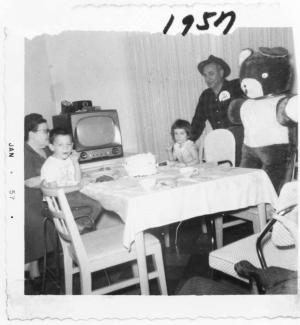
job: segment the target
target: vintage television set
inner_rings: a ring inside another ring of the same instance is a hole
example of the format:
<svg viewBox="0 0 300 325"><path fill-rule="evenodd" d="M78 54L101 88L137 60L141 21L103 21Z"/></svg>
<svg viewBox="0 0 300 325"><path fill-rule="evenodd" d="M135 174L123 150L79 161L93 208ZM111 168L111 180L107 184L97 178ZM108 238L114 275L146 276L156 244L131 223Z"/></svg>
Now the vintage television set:
<svg viewBox="0 0 300 325"><path fill-rule="evenodd" d="M123 151L120 127L117 110L95 110L93 111L87 111L64 114L57 115L52 117L53 123L53 127L61 127L66 129L73 135L74 149L81 154L78 162L82 163L115 158L123 156Z"/></svg>

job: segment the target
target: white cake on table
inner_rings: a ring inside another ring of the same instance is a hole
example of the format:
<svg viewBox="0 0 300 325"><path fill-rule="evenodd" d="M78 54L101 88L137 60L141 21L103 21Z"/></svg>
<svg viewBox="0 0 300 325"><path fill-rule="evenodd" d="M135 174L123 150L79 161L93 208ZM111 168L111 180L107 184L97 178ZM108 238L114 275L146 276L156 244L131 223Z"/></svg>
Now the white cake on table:
<svg viewBox="0 0 300 325"><path fill-rule="evenodd" d="M135 155L125 158L124 167L129 176L137 177L148 176L153 175L157 173L157 167L156 160L155 156L151 153L142 153L144 154L139 154Z"/></svg>

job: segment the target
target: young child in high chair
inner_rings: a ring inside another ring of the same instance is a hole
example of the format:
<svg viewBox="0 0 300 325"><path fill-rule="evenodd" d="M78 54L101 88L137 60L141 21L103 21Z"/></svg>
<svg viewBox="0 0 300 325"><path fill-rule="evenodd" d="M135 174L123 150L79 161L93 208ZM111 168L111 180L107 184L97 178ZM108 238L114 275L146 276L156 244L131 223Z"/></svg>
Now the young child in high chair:
<svg viewBox="0 0 300 325"><path fill-rule="evenodd" d="M199 163L199 157L197 148L193 141L189 140L191 133L191 126L189 122L185 120L179 119L172 124L171 130L171 135L174 142L172 145L167 148L168 158L172 165L179 167L192 166Z"/></svg>
<svg viewBox="0 0 300 325"><path fill-rule="evenodd" d="M81 187L81 173L78 160L80 155L73 149L72 135L64 129L60 128L55 128L50 131L49 140L49 148L53 151L53 155L47 158L41 169L41 180L44 181L45 185L51 187L63 187L65 190L66 196L78 227L80 234L95 229L95 225L99 218L102 207L100 203L90 198L79 191Z"/></svg>

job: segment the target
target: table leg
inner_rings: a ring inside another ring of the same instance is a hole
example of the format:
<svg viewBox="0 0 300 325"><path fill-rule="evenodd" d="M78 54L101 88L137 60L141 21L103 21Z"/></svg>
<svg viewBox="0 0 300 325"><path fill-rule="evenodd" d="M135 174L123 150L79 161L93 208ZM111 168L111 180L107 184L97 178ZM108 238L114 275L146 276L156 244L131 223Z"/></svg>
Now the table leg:
<svg viewBox="0 0 300 325"><path fill-rule="evenodd" d="M145 251L144 236L144 232L140 232L135 235L135 241L137 256L138 269L139 273L140 281L141 294L144 295L149 295L150 292L149 287L148 274L147 270L146 257Z"/></svg>
<svg viewBox="0 0 300 325"><path fill-rule="evenodd" d="M203 233L206 234L208 233L207 226L204 218L202 218L201 221L201 228Z"/></svg>
<svg viewBox="0 0 300 325"><path fill-rule="evenodd" d="M263 229L266 224L267 220L266 213L266 207L265 203L260 203L262 204L258 204L257 209L258 209L258 213L255 217L254 215L253 224L254 233L259 233Z"/></svg>
<svg viewBox="0 0 300 325"><path fill-rule="evenodd" d="M221 248L223 245L223 217L220 213L220 215L216 217L214 221L215 225L216 241L216 246L217 248Z"/></svg>
<svg viewBox="0 0 300 325"><path fill-rule="evenodd" d="M164 232L163 230L164 236L165 247L169 248L170 246L170 234L169 227L168 225L164 227Z"/></svg>

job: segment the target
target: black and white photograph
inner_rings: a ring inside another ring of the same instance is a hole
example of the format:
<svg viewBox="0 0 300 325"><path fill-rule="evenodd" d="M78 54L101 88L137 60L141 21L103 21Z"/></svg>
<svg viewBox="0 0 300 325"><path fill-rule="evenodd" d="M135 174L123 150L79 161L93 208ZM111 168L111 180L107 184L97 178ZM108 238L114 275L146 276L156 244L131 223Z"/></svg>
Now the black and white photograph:
<svg viewBox="0 0 300 325"><path fill-rule="evenodd" d="M3 3L1 82L3 146L4 217L1 223L3 246L0 254L3 258L3 307L6 320L77 320L204 321L245 318L249 320L266 318L276 320L287 317L295 321L300 315L298 273L298 112L299 31L296 1L161 2L73 1L63 3L31 0L26 5L19 1Z"/></svg>

